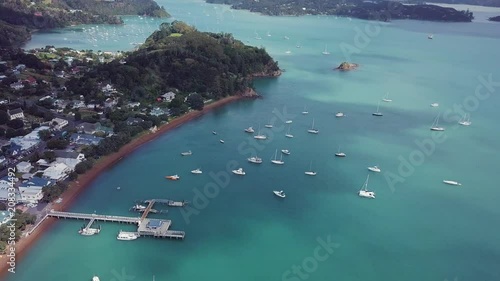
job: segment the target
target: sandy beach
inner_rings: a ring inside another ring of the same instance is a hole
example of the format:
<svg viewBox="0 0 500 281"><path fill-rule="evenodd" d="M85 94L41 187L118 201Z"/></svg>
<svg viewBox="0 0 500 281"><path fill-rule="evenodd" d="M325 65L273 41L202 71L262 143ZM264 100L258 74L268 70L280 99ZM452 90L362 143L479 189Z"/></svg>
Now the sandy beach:
<svg viewBox="0 0 500 281"><path fill-rule="evenodd" d="M254 96L255 92L252 90L242 95L238 95L230 96L207 105L206 104L202 111L193 111L173 120L167 124L162 125L155 133L147 133L139 137L134 139L129 143L122 147L118 152L104 157L95 164L92 169L88 171L84 174L79 176L77 180L69 184L68 190L61 195L63 202L54 206L54 210L61 211L67 210L82 191L91 184L94 179L100 174L121 160L135 150L144 144L177 127L192 120L197 118L210 111L236 101ZM16 244L16 271L19 270L17 267L20 260L41 236L57 219L48 218L30 235L19 240ZM0 277L7 273L9 268L7 256L3 255L0 259Z"/></svg>

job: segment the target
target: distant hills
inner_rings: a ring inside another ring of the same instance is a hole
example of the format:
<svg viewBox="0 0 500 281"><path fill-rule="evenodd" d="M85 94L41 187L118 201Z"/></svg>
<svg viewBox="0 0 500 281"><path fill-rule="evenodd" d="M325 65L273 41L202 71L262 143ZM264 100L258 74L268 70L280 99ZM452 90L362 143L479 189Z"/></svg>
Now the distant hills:
<svg viewBox="0 0 500 281"><path fill-rule="evenodd" d="M322 14L327 15L336 15L354 17L364 19L388 21L395 19L410 19L436 21L459 22L470 22L473 18L472 12L466 11L457 11L456 9L424 4L404 5L399 2L393 1L373 1L351 0L305 0L301 1L291 0L206 0L207 2L212 3L229 4L235 9L244 9L268 15L296 15L296 16L309 14L316 15Z"/></svg>
<svg viewBox="0 0 500 281"><path fill-rule="evenodd" d="M483 6L496 7L500 7L500 1L496 0L430 0L425 2L437 3L454 4L461 4L476 5ZM417 1L420 2L422 1Z"/></svg>
<svg viewBox="0 0 500 281"><path fill-rule="evenodd" d="M84 24L123 24L122 19L117 15L146 15L156 17L165 17L169 16L163 7L158 6L153 0L109 0L105 1L91 0L35 0L31 1L25 0L5 0L0 3L0 47L8 47L21 45L30 38L30 31L64 27L69 25Z"/></svg>

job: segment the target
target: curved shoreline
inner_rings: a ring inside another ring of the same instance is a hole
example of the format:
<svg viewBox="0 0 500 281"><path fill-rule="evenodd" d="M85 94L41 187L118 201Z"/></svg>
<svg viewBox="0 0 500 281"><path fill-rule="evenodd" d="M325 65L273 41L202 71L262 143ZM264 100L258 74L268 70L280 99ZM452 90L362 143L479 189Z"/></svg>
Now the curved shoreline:
<svg viewBox="0 0 500 281"><path fill-rule="evenodd" d="M63 198L63 202L53 207L54 210L62 211L70 207L72 203L76 200L79 194L83 191L102 173L113 166L140 147L145 144L174 129L215 109L242 99L254 98L253 94L245 93L226 97L205 106L202 111L195 111L189 112L175 119L167 124L162 125L155 133L147 133L133 140L125 145L117 152L104 157L99 161L88 171L84 174L79 176L77 180L70 183L68 189L59 197ZM38 228L32 232L29 236L21 238L16 244L16 269L17 271L19 262L44 233L48 229L53 225L56 220L48 217L44 222L40 224ZM9 258L3 254L0 259L0 278L8 273L9 266L7 263ZM254 93L253 90L249 93Z"/></svg>

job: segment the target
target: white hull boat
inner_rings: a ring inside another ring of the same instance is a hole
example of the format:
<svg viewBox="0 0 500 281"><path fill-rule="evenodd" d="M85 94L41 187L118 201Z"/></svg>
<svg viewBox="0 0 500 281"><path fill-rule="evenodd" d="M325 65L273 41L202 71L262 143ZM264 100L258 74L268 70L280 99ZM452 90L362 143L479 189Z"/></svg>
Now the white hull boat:
<svg viewBox="0 0 500 281"><path fill-rule="evenodd" d="M284 149L280 151L282 152L282 153L286 155L290 155L290 151L286 149Z"/></svg>
<svg viewBox="0 0 500 281"><path fill-rule="evenodd" d="M117 237L117 240L127 241L136 240L139 236L135 233L130 232L126 232L120 231Z"/></svg>
<svg viewBox="0 0 500 281"><path fill-rule="evenodd" d="M277 196L281 198L285 198L286 197L286 193L285 195L284 191L280 190L282 191L273 191L273 193Z"/></svg>
<svg viewBox="0 0 500 281"><path fill-rule="evenodd" d="M465 114L463 118L459 121L459 124L463 126L469 126L471 125L470 116L471 115Z"/></svg>
<svg viewBox="0 0 500 281"><path fill-rule="evenodd" d="M381 169L377 166L371 166L373 167L368 167L368 171L369 170L373 172L381 172Z"/></svg>
<svg viewBox="0 0 500 281"><path fill-rule="evenodd" d="M443 183L456 186L461 186L461 183L457 182L458 181L447 180L443 180Z"/></svg>
<svg viewBox="0 0 500 281"><path fill-rule="evenodd" d="M344 113L340 112L338 112L334 115L337 117L344 117Z"/></svg>
<svg viewBox="0 0 500 281"><path fill-rule="evenodd" d="M233 173L237 175L241 175L242 176L246 174L243 170L244 169L240 168L236 170L232 170Z"/></svg>
<svg viewBox="0 0 500 281"><path fill-rule="evenodd" d="M259 164L261 164L263 162L262 159L256 156L254 157L247 158L248 161L252 163Z"/></svg>
<svg viewBox="0 0 500 281"><path fill-rule="evenodd" d="M254 133L255 132L253 128L251 127L249 127L244 130L246 133Z"/></svg>
<svg viewBox="0 0 500 281"><path fill-rule="evenodd" d="M364 184L363 183L363 187L359 190L358 194L359 196L364 198L375 199L375 192L371 191L368 191L368 185L369 175L368 175L366 180Z"/></svg>
<svg viewBox="0 0 500 281"><path fill-rule="evenodd" d="M439 120L440 114L438 114L431 127L430 130L435 131L445 131L445 128L441 127L440 128L438 124Z"/></svg>
<svg viewBox="0 0 500 281"><path fill-rule="evenodd" d="M271 160L271 161L273 164L282 165L284 164L284 161L282 161L282 153L281 156L280 160L277 159L277 150L276 150L274 159Z"/></svg>
<svg viewBox="0 0 500 281"><path fill-rule="evenodd" d="M192 152L190 151L186 151L188 152L182 152L181 155L184 156L188 156L192 155Z"/></svg>
<svg viewBox="0 0 500 281"><path fill-rule="evenodd" d="M191 173L194 174L202 174L202 173L201 169L197 168L199 169L192 170Z"/></svg>
<svg viewBox="0 0 500 281"><path fill-rule="evenodd" d="M429 106L434 107L439 107L439 104L437 103L433 103Z"/></svg>

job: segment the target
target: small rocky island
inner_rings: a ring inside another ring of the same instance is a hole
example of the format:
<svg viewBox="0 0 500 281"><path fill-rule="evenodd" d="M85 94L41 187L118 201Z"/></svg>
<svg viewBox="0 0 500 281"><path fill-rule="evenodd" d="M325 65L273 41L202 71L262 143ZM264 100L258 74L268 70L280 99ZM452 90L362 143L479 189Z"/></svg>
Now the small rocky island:
<svg viewBox="0 0 500 281"><path fill-rule="evenodd" d="M500 16L495 16L497 17L490 17L489 20L490 21L500 22Z"/></svg>
<svg viewBox="0 0 500 281"><path fill-rule="evenodd" d="M355 63L343 62L340 65L334 69L336 70L347 71L357 69L359 65Z"/></svg>

